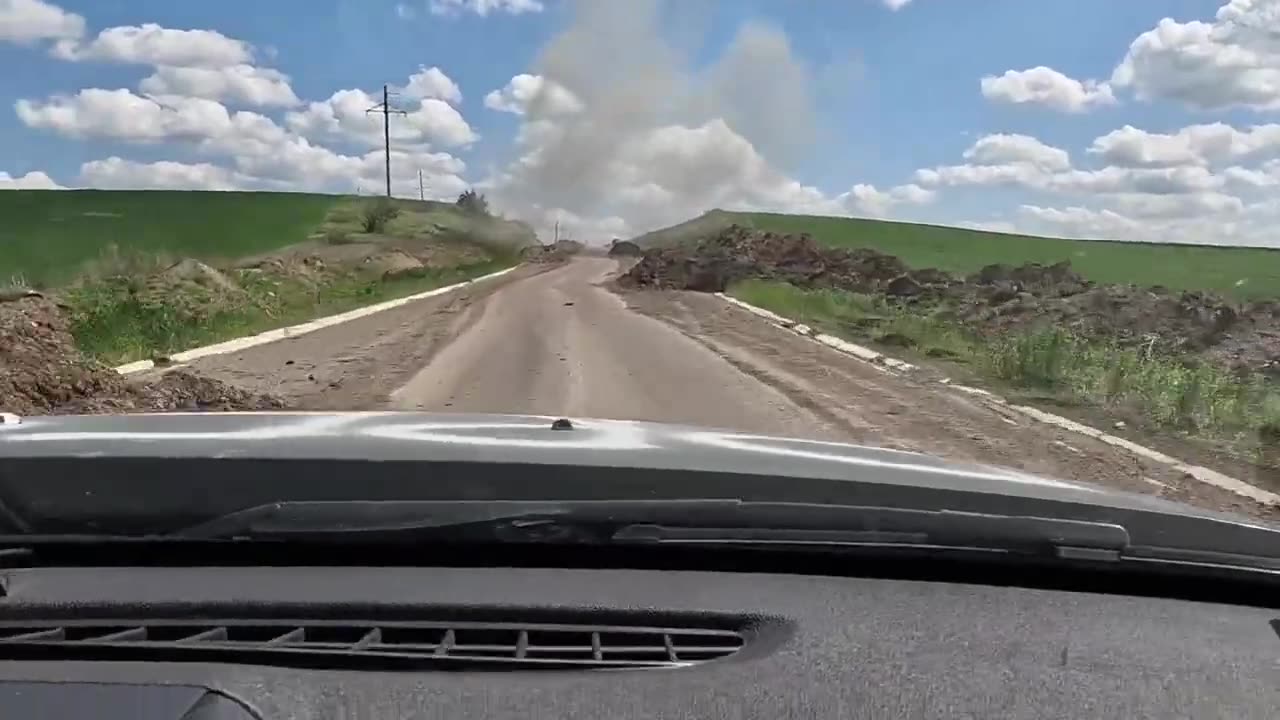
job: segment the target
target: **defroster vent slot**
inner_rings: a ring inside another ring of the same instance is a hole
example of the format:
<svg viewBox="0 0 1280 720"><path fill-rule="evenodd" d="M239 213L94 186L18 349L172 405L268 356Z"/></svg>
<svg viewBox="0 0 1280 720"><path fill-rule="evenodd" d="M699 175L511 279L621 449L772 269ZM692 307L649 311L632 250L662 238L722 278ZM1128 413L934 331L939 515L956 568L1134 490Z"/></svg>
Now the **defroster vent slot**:
<svg viewBox="0 0 1280 720"><path fill-rule="evenodd" d="M108 621L0 621L0 660L58 660L234 663L349 670L561 670L622 669L682 667L728 657L745 647L744 633L718 628L533 623L240 620L198 621L160 620L134 621L115 619Z"/></svg>

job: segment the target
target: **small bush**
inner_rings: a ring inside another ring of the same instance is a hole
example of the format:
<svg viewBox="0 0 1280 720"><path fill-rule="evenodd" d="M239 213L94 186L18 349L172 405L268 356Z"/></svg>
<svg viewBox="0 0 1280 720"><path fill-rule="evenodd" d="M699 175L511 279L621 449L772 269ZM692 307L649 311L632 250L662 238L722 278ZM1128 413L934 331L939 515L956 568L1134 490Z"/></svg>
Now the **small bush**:
<svg viewBox="0 0 1280 720"><path fill-rule="evenodd" d="M361 226L365 233L379 233L384 232L389 222L399 215L399 210L389 199L380 199L366 205L362 213Z"/></svg>

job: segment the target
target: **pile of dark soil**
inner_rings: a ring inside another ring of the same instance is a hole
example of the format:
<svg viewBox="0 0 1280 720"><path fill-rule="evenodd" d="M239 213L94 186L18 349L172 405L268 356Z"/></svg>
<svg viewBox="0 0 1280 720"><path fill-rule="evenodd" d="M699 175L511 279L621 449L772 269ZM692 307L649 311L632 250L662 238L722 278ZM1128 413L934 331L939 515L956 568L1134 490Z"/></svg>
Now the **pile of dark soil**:
<svg viewBox="0 0 1280 720"><path fill-rule="evenodd" d="M611 257L633 257L642 255L642 250L639 245L631 241L615 239L609 247L608 254Z"/></svg>
<svg viewBox="0 0 1280 720"><path fill-rule="evenodd" d="M674 245L646 250L639 261L621 280L624 285L720 292L733 282L749 278L778 279L804 287L825 286L870 293L877 292L906 296L941 290L952 280L946 274L930 270L911 272L898 258L868 249L845 250L822 247L809 236L756 232L736 225L693 245Z"/></svg>
<svg viewBox="0 0 1280 720"><path fill-rule="evenodd" d="M1055 264L991 265L963 278L933 268L912 269L895 256L864 248L851 249L823 247L807 235L775 234L734 226L694 244L649 248L619 282L625 286L720 292L735 281L751 278L781 280L805 288L831 288L878 296L901 306L920 306L945 313L980 335L1053 326L1084 336L1164 352L1196 355L1228 369L1280 373L1280 300L1237 303L1212 293L1130 285L1097 285L1078 275L1067 261Z"/></svg>
<svg viewBox="0 0 1280 720"><path fill-rule="evenodd" d="M60 307L48 298L35 294L0 298L0 410L21 415L183 411L202 410L268 410L284 408L284 403L278 398L248 392L220 382L177 370L170 372L151 382L132 382L108 367L84 357L76 347L65 315Z"/></svg>

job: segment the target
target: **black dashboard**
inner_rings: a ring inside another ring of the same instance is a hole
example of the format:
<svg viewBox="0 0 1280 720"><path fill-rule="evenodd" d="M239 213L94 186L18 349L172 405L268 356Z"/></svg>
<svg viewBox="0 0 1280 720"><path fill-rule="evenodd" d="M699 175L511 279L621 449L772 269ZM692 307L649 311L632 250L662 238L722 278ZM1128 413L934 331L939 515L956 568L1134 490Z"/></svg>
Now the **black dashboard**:
<svg viewBox="0 0 1280 720"><path fill-rule="evenodd" d="M776 573L606 569L418 567L122 567L104 568L38 567L5 570L0 618L10 622L143 615L194 618L347 614L372 621L461 609L509 618L570 617L641 621L738 623L745 645L737 652L708 661L656 668L421 668L307 668L245 662L207 662L196 656L177 662L149 662L126 656L107 659L0 658L0 719L231 718L556 718L562 720L617 718L1274 718L1280 716L1280 611L1246 605L987 584Z"/></svg>

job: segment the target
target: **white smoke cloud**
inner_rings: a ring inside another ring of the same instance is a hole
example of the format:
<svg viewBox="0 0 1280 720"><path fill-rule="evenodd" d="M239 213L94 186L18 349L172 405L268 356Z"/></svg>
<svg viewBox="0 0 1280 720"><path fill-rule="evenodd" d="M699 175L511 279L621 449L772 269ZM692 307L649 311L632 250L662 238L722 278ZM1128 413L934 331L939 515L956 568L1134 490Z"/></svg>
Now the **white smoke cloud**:
<svg viewBox="0 0 1280 720"><path fill-rule="evenodd" d="M489 108L522 115L516 157L484 183L500 208L530 218L570 216L587 225L636 232L679 221L713 207L842 210L842 201L791 180L781 169L813 148L817 121L812 89L813 72L795 55L785 34L771 25L744 24L719 59L698 71L682 49L666 37L664 22L683 8L662 0L603 2L578 0L572 4L573 22L543 48L533 68L487 98ZM566 112L565 98L572 98L572 112Z"/></svg>

